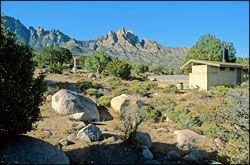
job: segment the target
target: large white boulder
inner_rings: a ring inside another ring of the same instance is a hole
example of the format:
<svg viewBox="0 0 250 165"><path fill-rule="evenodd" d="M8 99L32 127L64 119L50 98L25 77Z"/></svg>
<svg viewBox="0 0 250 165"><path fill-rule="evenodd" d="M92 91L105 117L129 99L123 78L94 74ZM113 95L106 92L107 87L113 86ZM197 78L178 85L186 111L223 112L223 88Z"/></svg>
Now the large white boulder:
<svg viewBox="0 0 250 165"><path fill-rule="evenodd" d="M130 96L125 94L122 94L122 95L115 97L111 100L111 106L113 110L117 113L121 115L125 112L122 111L124 111L124 107L127 106L130 100Z"/></svg>
<svg viewBox="0 0 250 165"><path fill-rule="evenodd" d="M99 113L95 102L89 98L81 94L68 90L63 89L59 91L52 96L52 101L51 103L52 107L57 113L65 115L67 114L71 114L80 113L84 112L84 116L82 116L82 119L84 119L84 121L99 121Z"/></svg>

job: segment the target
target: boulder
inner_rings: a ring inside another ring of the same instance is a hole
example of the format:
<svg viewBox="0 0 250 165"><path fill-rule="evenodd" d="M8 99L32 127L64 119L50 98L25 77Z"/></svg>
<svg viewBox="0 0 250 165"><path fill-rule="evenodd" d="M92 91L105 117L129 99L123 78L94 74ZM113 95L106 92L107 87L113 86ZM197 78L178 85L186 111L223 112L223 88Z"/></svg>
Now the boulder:
<svg viewBox="0 0 250 165"><path fill-rule="evenodd" d="M194 142L197 140L201 139L205 139L205 137L193 131L186 129L184 130L180 130L174 131L174 134L178 135L177 136L177 140L176 138L177 144L177 146L181 148L186 145L188 145L192 147L191 145L193 144L194 146Z"/></svg>
<svg viewBox="0 0 250 165"><path fill-rule="evenodd" d="M27 136L21 135L19 135L11 139L10 138L8 142L5 142L1 148L1 164L54 164L69 164L69 160L66 154L65 154L57 148L51 144L42 140Z"/></svg>
<svg viewBox="0 0 250 165"><path fill-rule="evenodd" d="M102 133L100 129L96 126L94 124L90 124L88 125L79 131L77 135L77 138L81 140L91 142L98 141L100 138Z"/></svg>
<svg viewBox="0 0 250 165"><path fill-rule="evenodd" d="M140 132L136 132L133 137L133 143L138 146L146 146L149 150L152 146L152 143L150 135L148 133Z"/></svg>
<svg viewBox="0 0 250 165"><path fill-rule="evenodd" d="M87 121L99 121L99 113L95 102L91 99L78 93L68 90L63 89L59 91L52 96L52 100L51 105L52 103L52 108L58 113L63 115L70 114L80 113L84 112L84 120Z"/></svg>
<svg viewBox="0 0 250 165"><path fill-rule="evenodd" d="M152 160L153 159L153 155L150 150L146 147L142 149L142 154L144 158L148 160Z"/></svg>
<svg viewBox="0 0 250 165"><path fill-rule="evenodd" d="M75 143L73 143L73 142L67 139L62 139L64 138L61 139L57 142L63 145L63 146L67 146Z"/></svg>
<svg viewBox="0 0 250 165"><path fill-rule="evenodd" d="M194 163L204 164L205 163L204 159L205 161L208 157L208 155L205 151L199 150L194 150L192 151L187 155L184 156L183 159L190 162L191 164L191 162Z"/></svg>
<svg viewBox="0 0 250 165"><path fill-rule="evenodd" d="M176 160L180 158L181 157L180 153L174 150L170 151L167 153L167 158L170 160Z"/></svg>
<svg viewBox="0 0 250 165"><path fill-rule="evenodd" d="M124 106L125 108L128 104L130 100L130 96L125 94L122 94L122 95L115 97L111 100L111 106L114 111L122 116L124 112Z"/></svg>

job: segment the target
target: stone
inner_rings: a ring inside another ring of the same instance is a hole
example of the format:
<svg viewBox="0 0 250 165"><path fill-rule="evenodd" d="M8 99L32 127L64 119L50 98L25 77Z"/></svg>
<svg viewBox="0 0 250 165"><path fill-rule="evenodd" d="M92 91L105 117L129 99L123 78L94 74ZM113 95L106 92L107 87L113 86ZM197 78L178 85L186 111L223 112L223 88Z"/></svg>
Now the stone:
<svg viewBox="0 0 250 165"><path fill-rule="evenodd" d="M69 115L69 119L71 120L78 121L86 121L86 122L90 121L88 114L87 116L85 112L79 112L81 113L76 113ZM84 124L83 122L82 126Z"/></svg>
<svg viewBox="0 0 250 165"><path fill-rule="evenodd" d="M67 140L72 141L78 140L77 139L77 132L73 133L72 133L68 135Z"/></svg>
<svg viewBox="0 0 250 165"><path fill-rule="evenodd" d="M185 145L191 145L191 148L193 144L194 145L193 143L195 143L195 140L200 139L205 139L205 137L196 133L196 132L186 129L184 130L180 130L174 131L174 134L178 135L177 136L177 140L176 138L177 143L177 147L181 148Z"/></svg>
<svg viewBox="0 0 250 165"><path fill-rule="evenodd" d="M148 160L152 160L153 159L153 155L150 150L146 147L147 148L143 148L142 150L142 154L144 158Z"/></svg>
<svg viewBox="0 0 250 165"><path fill-rule="evenodd" d="M22 135L18 135L12 139L9 139L9 141L5 142L1 148L1 164L69 164L69 160L66 154L59 150L58 148L47 142L39 139L27 136Z"/></svg>
<svg viewBox="0 0 250 165"><path fill-rule="evenodd" d="M181 157L180 153L176 152L178 151L173 150L171 152L170 150L167 154L167 158L170 160L176 160L180 158Z"/></svg>
<svg viewBox="0 0 250 165"><path fill-rule="evenodd" d="M185 155L182 159L186 160L186 161L198 163L200 164L205 162L203 161L208 158L208 154L204 151L198 150L194 150L192 151L187 155Z"/></svg>
<svg viewBox="0 0 250 165"><path fill-rule="evenodd" d="M52 134L52 132L48 130L47 130L43 131L43 133L44 137L49 138L50 138L50 137Z"/></svg>
<svg viewBox="0 0 250 165"><path fill-rule="evenodd" d="M133 137L133 143L138 146L138 145L141 146L147 146L149 150L152 146L152 143L151 138L149 134L144 132L136 132Z"/></svg>
<svg viewBox="0 0 250 165"><path fill-rule="evenodd" d="M98 141L100 138L102 133L100 129L96 126L94 124L90 124L88 125L79 131L77 135L77 138L84 141L93 142Z"/></svg>
<svg viewBox="0 0 250 165"><path fill-rule="evenodd" d="M61 139L57 142L63 145L63 146L67 146L71 144L72 144L74 143L70 141L67 139L62 139L64 138Z"/></svg>
<svg viewBox="0 0 250 165"><path fill-rule="evenodd" d="M215 138L214 141L217 147L218 145L219 148L223 148L224 146L224 144L222 140L218 138Z"/></svg>
<svg viewBox="0 0 250 165"><path fill-rule="evenodd" d="M124 106L125 108L128 104L130 100L130 96L125 94L122 94L122 95L115 97L111 100L111 106L114 111L122 116L124 112Z"/></svg>
<svg viewBox="0 0 250 165"><path fill-rule="evenodd" d="M79 113L85 112L84 113L84 121L99 121L99 113L95 102L91 99L81 94L68 90L63 89L59 91L52 96L52 100L51 105L52 103L52 108L58 113L64 115Z"/></svg>

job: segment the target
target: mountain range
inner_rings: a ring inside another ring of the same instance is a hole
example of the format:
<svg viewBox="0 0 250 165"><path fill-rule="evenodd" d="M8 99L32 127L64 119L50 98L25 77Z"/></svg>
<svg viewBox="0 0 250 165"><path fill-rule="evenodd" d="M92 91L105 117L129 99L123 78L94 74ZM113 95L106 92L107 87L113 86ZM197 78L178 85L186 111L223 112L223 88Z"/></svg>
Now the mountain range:
<svg viewBox="0 0 250 165"><path fill-rule="evenodd" d="M31 26L27 28L18 20L12 17L4 16L4 23L7 28L16 33L18 40L19 40L29 45L37 52L43 47L48 46L54 47L56 45L64 47L69 49L73 55L87 55L93 52L98 51L105 51L109 56L127 60L137 63L145 63L152 64L158 66L172 67L174 68L179 67L182 63L190 47L179 47L181 48L166 47L153 40L145 39L140 40L131 30L127 31L123 28L120 28L117 32L109 31L107 35L101 36L95 39L83 41L80 41L62 33L61 31L57 29L45 30L41 27L35 28Z"/></svg>

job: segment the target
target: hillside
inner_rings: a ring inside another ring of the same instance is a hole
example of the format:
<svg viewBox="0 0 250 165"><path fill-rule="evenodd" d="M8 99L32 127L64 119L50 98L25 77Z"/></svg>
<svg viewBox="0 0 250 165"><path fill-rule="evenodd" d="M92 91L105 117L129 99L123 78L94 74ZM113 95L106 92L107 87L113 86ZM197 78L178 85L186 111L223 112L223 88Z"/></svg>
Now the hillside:
<svg viewBox="0 0 250 165"><path fill-rule="evenodd" d="M157 42L147 39L143 39L140 41L138 36L137 36L131 31L127 31L123 28L121 28L117 31L119 32L109 31L107 35L103 36L97 38L92 40L82 41L77 40L66 35L57 29L45 30L41 27L36 28L32 27L27 28L19 21L12 17L5 16L5 26L17 34L17 38L26 44L28 44L36 50L34 51L39 51L42 47L47 46L51 46L53 47L57 45L68 48L73 54L78 55L87 55L90 53L97 51L102 50L106 52L112 57L117 57L121 59L124 59L138 63L152 63L155 65L159 65L171 67L178 67L180 66L190 47L172 48L174 47L165 47Z"/></svg>

